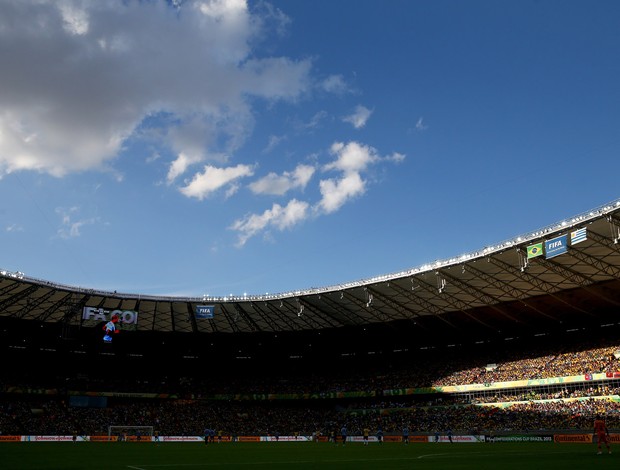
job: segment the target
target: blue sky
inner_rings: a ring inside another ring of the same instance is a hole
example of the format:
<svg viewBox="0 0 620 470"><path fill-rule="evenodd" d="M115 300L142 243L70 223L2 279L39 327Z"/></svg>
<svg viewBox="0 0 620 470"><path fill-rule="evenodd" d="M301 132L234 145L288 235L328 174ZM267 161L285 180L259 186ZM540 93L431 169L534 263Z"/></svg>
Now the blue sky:
<svg viewBox="0 0 620 470"><path fill-rule="evenodd" d="M612 1L283 0L269 1L114 1L0 0L0 268L59 283L133 293L189 296L262 294L333 285L400 271L483 248L573 216L619 198L620 112L620 2Z"/></svg>

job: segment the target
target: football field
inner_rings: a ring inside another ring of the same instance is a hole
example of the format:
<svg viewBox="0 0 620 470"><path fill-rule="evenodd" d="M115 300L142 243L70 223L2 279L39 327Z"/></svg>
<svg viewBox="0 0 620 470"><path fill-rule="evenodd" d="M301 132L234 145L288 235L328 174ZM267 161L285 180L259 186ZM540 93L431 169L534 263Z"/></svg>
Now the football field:
<svg viewBox="0 0 620 470"><path fill-rule="evenodd" d="M34 443L0 443L0 470L155 470L252 469L387 469L492 469L509 470L542 469L549 470L588 469L620 469L620 453L597 455L595 444L514 443L474 444L413 443L408 445L398 443L372 444L366 447L358 443L350 443L345 446L323 443L224 443L220 444L168 443Z"/></svg>

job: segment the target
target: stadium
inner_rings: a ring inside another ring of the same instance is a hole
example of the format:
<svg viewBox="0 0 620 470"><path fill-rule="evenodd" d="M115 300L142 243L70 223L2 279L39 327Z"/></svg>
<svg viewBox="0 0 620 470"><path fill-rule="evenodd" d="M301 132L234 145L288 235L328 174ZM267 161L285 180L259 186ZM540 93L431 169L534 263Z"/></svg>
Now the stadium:
<svg viewBox="0 0 620 470"><path fill-rule="evenodd" d="M0 272L0 349L4 358L1 382L0 437L3 441L30 441L100 441L170 442L186 449L212 443L298 441L294 446L313 446L307 442L342 444L362 445L365 433L371 443L402 444L407 436L413 447L445 442L518 442L592 443L592 422L604 415L614 443L620 438L620 362L620 288L620 203L620 199L573 217L475 251L400 272L328 287L261 296L180 298L112 292L58 284L19 272ZM115 315L119 317L120 333L109 343L102 341L104 325ZM346 462L371 468L382 457L357 457ZM171 460L180 466L205 464L187 463L178 454ZM154 468L158 465L124 465L117 468ZM264 467L270 469L278 457L270 456ZM402 457L399 464L409 464L412 457ZM304 453L305 463L319 465ZM342 460L329 460L342 468Z"/></svg>

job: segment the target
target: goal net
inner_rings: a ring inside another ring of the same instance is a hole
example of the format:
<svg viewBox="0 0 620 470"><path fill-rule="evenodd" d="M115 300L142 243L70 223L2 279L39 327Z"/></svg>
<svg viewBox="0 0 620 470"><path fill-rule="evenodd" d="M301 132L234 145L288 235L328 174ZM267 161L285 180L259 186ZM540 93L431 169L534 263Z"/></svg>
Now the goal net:
<svg viewBox="0 0 620 470"><path fill-rule="evenodd" d="M126 425L122 426L116 425L112 425L108 427L108 435L109 441L114 435L119 440L141 440L152 441L151 437L153 436L153 426L136 426Z"/></svg>

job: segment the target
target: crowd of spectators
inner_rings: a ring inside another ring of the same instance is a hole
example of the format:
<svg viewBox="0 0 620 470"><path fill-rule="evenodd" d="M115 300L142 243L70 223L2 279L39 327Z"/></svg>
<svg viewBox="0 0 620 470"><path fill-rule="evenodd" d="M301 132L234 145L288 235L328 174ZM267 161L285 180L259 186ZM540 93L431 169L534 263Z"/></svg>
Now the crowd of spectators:
<svg viewBox="0 0 620 470"><path fill-rule="evenodd" d="M201 435L205 427L221 430L228 435L292 435L296 433L309 436L318 431L325 435L345 424L352 434L360 434L362 429L382 427L387 434L398 434L405 424L415 433L429 434L446 429L461 433L481 433L509 431L589 430L596 415L604 414L609 428L620 429L620 403L604 398L589 398L584 400L560 401L532 401L513 404L509 406L485 406L467 405L398 407L386 409L347 410L337 406L313 402L292 404L255 402L182 401L178 400L117 404L104 408L69 407L65 401L51 400L37 402L16 400L4 401L0 408L0 430L7 435L69 435L75 432L88 435L106 435L110 426L152 426L162 435Z"/></svg>
<svg viewBox="0 0 620 470"><path fill-rule="evenodd" d="M598 383L590 386L586 383L581 386L565 387L548 391L543 388L517 389L519 390L504 389L494 393L486 393L478 395L467 394L457 395L453 398L454 403L469 404L496 403L504 403L520 401L531 401L555 399L564 399L590 397L611 396L620 394L620 386Z"/></svg>
<svg viewBox="0 0 620 470"><path fill-rule="evenodd" d="M543 347L524 353L520 350L453 356L438 355L431 361L420 361L396 367L392 364L362 366L344 370L282 375L272 374L227 377L181 376L163 372L153 375L130 376L81 373L44 378L4 376L0 385L0 431L4 434L106 434L110 425L154 426L163 435L200 435L206 426L230 434L245 435L294 434L311 435L317 431L327 434L345 424L352 433L381 426L386 433L397 433L406 424L412 432L432 433L449 428L458 432L557 429L589 429L596 414L605 413L610 428L620 428L620 404L608 398L618 396L620 388L614 381L565 385L557 388L531 387L502 388L490 393L421 394L388 398L387 390L502 382L582 375L620 371L620 365L614 354L619 349L620 341L583 345L579 348ZM251 400L215 399L214 394L289 394L346 392L373 391L372 395L360 402L338 399L311 400L307 399ZM68 398L71 391L145 393L160 394L157 398L111 398L105 408L71 407ZM42 396L35 393L50 388L56 392Z"/></svg>
<svg viewBox="0 0 620 470"><path fill-rule="evenodd" d="M540 346L525 353L519 348L480 353L440 354L417 358L402 362L373 362L359 361L355 364L322 369L323 364L317 364L318 369L278 373L278 368L258 364L256 370L234 375L212 375L209 368L206 375L200 375L201 369L194 369L195 374L179 375L173 370L159 369L147 374L137 367L126 368L131 373L105 376L88 372L54 368L55 376L40 374L11 376L5 372L4 386L57 389L62 394L70 391L97 392L113 391L174 394L187 398L206 397L218 394L286 394L358 392L381 393L385 390L454 386L459 385L531 380L608 372L620 372L620 362L613 354L620 349L620 340L611 342L602 342L563 349L563 346Z"/></svg>
<svg viewBox="0 0 620 470"><path fill-rule="evenodd" d="M103 408L71 407L63 400L5 400L0 407L0 430L5 434L67 435L77 431L79 434L106 435L110 426L152 426L163 435L201 435L205 427L243 435L270 435L298 432L309 434L338 420L341 413L332 406L293 406L281 404L250 402L214 402L186 400L149 400L137 402L126 401Z"/></svg>
<svg viewBox="0 0 620 470"><path fill-rule="evenodd" d="M433 362L431 369L425 365L397 370L381 377L380 384L383 388L408 388L441 387L480 383L490 383L525 380L530 380L619 371L620 363L613 353L619 350L620 341L608 345L584 347L578 350L563 351L555 348L553 352L542 349L537 351L529 351L530 357L524 357L524 351L507 352L503 351L474 357L456 358L443 358Z"/></svg>
<svg viewBox="0 0 620 470"><path fill-rule="evenodd" d="M222 384L208 380L195 379L194 387L201 395L235 393L302 393L315 392L378 391L409 388L441 387L481 383L491 383L540 379L620 371L620 362L613 354L620 349L620 341L601 346L585 346L581 349L564 351L555 349L553 353L543 350L530 352L531 357L523 357L523 351L506 352L500 351L490 355L467 356L463 357L445 356L434 357L430 362L422 361L395 367L385 367L375 365L364 370L342 371L332 374L277 377L275 381L267 378L257 379L253 377L245 381L241 379L231 383ZM496 367L488 368L493 363Z"/></svg>

